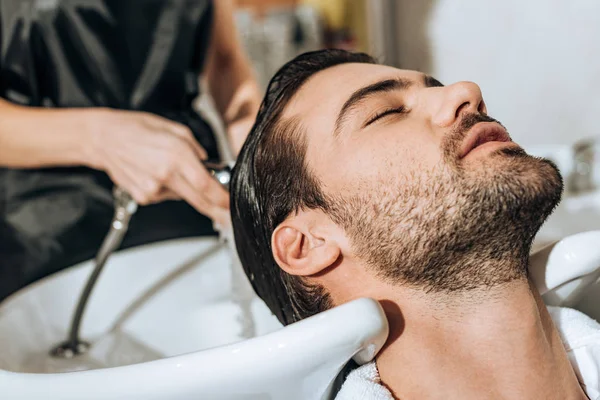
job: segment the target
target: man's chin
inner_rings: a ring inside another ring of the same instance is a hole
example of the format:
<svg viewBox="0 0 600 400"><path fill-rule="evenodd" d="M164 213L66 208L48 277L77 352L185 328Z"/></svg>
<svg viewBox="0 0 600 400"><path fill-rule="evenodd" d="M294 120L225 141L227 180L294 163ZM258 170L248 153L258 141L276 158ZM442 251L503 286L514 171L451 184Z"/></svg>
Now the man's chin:
<svg viewBox="0 0 600 400"><path fill-rule="evenodd" d="M491 160L497 162L502 165L506 172L511 172L516 176L524 174L533 178L539 178L543 180L555 181L556 184L559 185L562 193L562 177L558 168L551 160L535 156L530 155L522 148L518 146L513 146L499 149L491 155Z"/></svg>
<svg viewBox="0 0 600 400"><path fill-rule="evenodd" d="M496 150L495 154L499 156L516 157L535 158L537 158L530 155L522 148L520 146L514 145L515 146L506 147Z"/></svg>
<svg viewBox="0 0 600 400"><path fill-rule="evenodd" d="M522 207L529 210L532 214L536 213L535 209L545 210L543 219L545 219L559 203L563 193L563 180L557 166L550 160L529 155L521 147L512 146L497 150L487 158L481 171L484 173L478 177L481 183L498 195L500 201L509 203L514 202L517 208Z"/></svg>
<svg viewBox="0 0 600 400"><path fill-rule="evenodd" d="M524 149L516 145L496 149L483 157L479 160L484 164L486 170L493 173L495 177L499 173L505 176L507 175L515 177L525 175L533 178L538 177L543 178L547 178L560 181L562 185L562 178L557 166L550 160L543 158L530 155Z"/></svg>

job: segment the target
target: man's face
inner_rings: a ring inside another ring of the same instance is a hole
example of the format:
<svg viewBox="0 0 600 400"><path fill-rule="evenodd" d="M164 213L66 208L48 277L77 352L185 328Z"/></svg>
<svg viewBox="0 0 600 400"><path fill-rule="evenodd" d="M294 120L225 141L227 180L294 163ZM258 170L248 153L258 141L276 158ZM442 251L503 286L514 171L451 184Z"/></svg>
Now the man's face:
<svg viewBox="0 0 600 400"><path fill-rule="evenodd" d="M486 260L526 259L533 236L560 199L563 184L556 168L547 161L531 157L511 141L503 127L488 116L478 85L463 82L444 87L437 81L418 72L401 70L385 66L355 63L339 65L317 73L299 90L286 109L284 117L299 117L302 130L307 136L307 164L332 202L331 219L345 230L356 254L382 278L437 290L457 290L512 280L523 274L507 264L505 269L495 264L494 271L486 270Z"/></svg>

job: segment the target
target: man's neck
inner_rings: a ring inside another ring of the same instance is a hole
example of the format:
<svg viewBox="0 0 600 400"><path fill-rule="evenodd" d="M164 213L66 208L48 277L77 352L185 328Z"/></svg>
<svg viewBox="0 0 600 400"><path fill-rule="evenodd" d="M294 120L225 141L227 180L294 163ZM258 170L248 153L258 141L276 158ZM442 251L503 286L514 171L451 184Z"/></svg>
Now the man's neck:
<svg viewBox="0 0 600 400"><path fill-rule="evenodd" d="M390 339L376 359L382 381L399 400L456 399L507 399L522 400L533 399L580 400L586 397L568 360L562 341L537 291L525 279L491 289L470 292L452 297L431 293L406 292L390 296L389 301L381 301L390 322Z"/></svg>

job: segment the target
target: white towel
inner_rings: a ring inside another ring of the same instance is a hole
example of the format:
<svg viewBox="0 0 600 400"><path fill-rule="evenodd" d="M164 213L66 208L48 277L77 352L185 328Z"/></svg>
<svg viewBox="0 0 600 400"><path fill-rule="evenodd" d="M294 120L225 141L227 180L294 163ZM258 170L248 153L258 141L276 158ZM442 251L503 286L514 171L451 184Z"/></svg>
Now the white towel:
<svg viewBox="0 0 600 400"><path fill-rule="evenodd" d="M568 308L552 307L548 307L549 312L560 334L570 361L588 397L593 400L600 400L600 324L586 315L576 310Z"/></svg>
<svg viewBox="0 0 600 400"><path fill-rule="evenodd" d="M381 383L377 367L375 362L370 362L356 369L349 374L338 394L334 400L394 400L391 392L385 387Z"/></svg>
<svg viewBox="0 0 600 400"><path fill-rule="evenodd" d="M556 307L548 307L551 316L560 334L572 365L588 397L592 400L600 400L600 324L582 313L572 309ZM335 400L394 400L391 392L382 385L375 361L360 367L350 373L336 397Z"/></svg>

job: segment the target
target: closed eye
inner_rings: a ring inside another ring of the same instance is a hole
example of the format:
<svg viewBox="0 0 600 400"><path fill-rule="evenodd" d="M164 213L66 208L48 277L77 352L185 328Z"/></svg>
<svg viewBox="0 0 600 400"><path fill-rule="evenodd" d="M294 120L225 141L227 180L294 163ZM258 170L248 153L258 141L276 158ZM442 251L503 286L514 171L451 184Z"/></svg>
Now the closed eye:
<svg viewBox="0 0 600 400"><path fill-rule="evenodd" d="M366 127L370 125L380 119L392 114L399 114L405 112L405 107L403 106L399 106L401 107L398 107L386 109L377 113L376 115L372 117L365 123L364 127Z"/></svg>

